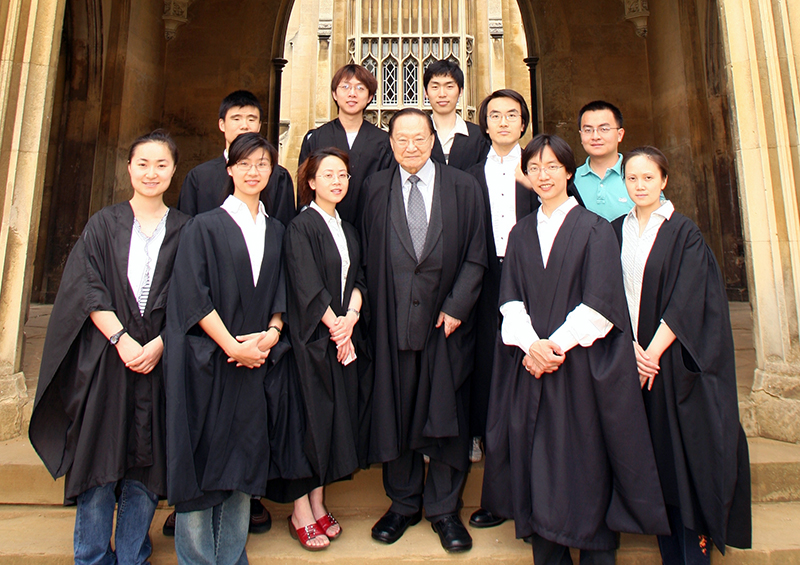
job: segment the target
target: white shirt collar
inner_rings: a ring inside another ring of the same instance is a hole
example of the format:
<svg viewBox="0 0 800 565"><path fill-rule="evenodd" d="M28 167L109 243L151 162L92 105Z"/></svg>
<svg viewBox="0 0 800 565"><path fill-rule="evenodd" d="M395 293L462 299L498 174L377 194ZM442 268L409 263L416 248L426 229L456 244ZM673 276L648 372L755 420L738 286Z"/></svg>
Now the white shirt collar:
<svg viewBox="0 0 800 565"><path fill-rule="evenodd" d="M549 222L555 219L561 220L564 217L575 207L579 204L574 197L570 196L567 200L558 207L553 213L549 219L543 211L542 206L540 206L537 215L537 222L540 224Z"/></svg>
<svg viewBox="0 0 800 565"><path fill-rule="evenodd" d="M326 222L330 221L334 221L337 225L341 227L342 223L338 210L334 210L335 215L333 217L324 210L313 200L309 205L309 207L315 210L322 215L322 217Z"/></svg>
<svg viewBox="0 0 800 565"><path fill-rule="evenodd" d="M448 138L452 138L456 134L461 134L465 136L469 136L468 128L466 123L461 116L456 113L454 126L449 135ZM434 120L434 129L438 135L438 130L436 130L436 125Z"/></svg>
<svg viewBox="0 0 800 565"><path fill-rule="evenodd" d="M652 213L661 216L666 220L671 219L671 216L674 212L674 205L668 200L664 200L659 208ZM636 213L636 207L634 206L627 215L626 220L638 220Z"/></svg>
<svg viewBox="0 0 800 565"><path fill-rule="evenodd" d="M226 198L221 207L235 215L241 213L245 210L247 210L249 214L249 209L245 203L232 194ZM258 208L258 212L265 217L268 217L263 202L259 200Z"/></svg>
<svg viewBox="0 0 800 565"><path fill-rule="evenodd" d="M504 157L500 157L495 150L495 149L492 145L486 158L489 159L496 163L501 164L514 163L514 166L520 160L521 156L521 148L519 144L516 144L514 148Z"/></svg>
<svg viewBox="0 0 800 565"><path fill-rule="evenodd" d="M428 187L432 187L435 179L435 166L432 160L429 158L428 160L416 174L416 175L425 186ZM411 174L401 166L399 167L401 178L401 184L404 186L408 180Z"/></svg>

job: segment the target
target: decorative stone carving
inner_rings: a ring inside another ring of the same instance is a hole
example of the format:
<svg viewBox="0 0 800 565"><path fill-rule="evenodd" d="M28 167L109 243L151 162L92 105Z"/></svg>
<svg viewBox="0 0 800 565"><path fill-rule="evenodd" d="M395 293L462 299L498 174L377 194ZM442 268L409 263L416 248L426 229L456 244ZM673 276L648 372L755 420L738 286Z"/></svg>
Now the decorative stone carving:
<svg viewBox="0 0 800 565"><path fill-rule="evenodd" d="M332 19L320 19L318 26L318 39L321 41L329 41L331 37L332 33Z"/></svg>
<svg viewBox="0 0 800 565"><path fill-rule="evenodd" d="M164 5L164 11L162 17L165 24L165 37L168 42L176 37L177 29L188 21L188 8L193 0L165 0Z"/></svg>
<svg viewBox="0 0 800 565"><path fill-rule="evenodd" d="M502 39L504 34L502 18L489 18L489 32L492 39Z"/></svg>
<svg viewBox="0 0 800 565"><path fill-rule="evenodd" d="M648 3L647 0L624 0L625 12L625 19L633 23L637 35L642 38L646 38L647 34L647 23L649 15Z"/></svg>

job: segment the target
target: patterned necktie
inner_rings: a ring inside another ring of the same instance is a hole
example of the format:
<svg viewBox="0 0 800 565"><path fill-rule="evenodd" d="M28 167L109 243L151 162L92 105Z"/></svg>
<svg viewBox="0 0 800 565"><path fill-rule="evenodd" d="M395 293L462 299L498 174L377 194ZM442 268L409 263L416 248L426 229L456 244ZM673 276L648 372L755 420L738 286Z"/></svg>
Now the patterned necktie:
<svg viewBox="0 0 800 565"><path fill-rule="evenodd" d="M421 192L418 187L419 177L412 175L408 179L411 185L408 201L407 210L407 217L408 227L417 259L421 257L424 247L427 233L428 223L424 201Z"/></svg>

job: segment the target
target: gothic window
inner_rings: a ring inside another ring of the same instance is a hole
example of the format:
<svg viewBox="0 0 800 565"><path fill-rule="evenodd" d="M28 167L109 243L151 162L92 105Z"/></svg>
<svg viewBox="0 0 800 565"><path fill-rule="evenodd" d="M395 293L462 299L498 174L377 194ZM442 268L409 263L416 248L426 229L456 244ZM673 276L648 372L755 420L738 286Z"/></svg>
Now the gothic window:
<svg viewBox="0 0 800 565"><path fill-rule="evenodd" d="M465 87L458 108L464 119L473 119L475 115L471 53L474 38L464 32L472 25L469 0L349 0L350 12L348 20L348 40L350 61L364 65L378 80L378 91L366 114L368 119L385 127L392 114L404 107L430 108L423 86L423 72L433 61L447 59L459 65L465 76Z"/></svg>

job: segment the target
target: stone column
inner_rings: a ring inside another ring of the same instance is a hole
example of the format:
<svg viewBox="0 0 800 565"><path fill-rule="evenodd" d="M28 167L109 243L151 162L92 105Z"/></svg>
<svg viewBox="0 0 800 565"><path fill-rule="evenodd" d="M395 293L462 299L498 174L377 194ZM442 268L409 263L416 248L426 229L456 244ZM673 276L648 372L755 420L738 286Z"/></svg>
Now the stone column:
<svg viewBox="0 0 800 565"><path fill-rule="evenodd" d="M732 127L738 174L748 272L748 281L754 320L754 336L757 366L751 398L741 400L741 418L749 434L800 443L800 348L798 332L800 324L800 213L797 188L800 179L798 106L798 54L793 50L800 47L800 7L797 3L765 0L718 0L732 106Z"/></svg>
<svg viewBox="0 0 800 565"><path fill-rule="evenodd" d="M65 0L6 0L6 7L0 8L0 18L4 18L0 54L0 197L0 333L0 441L15 436L23 432L28 394L21 368L24 323L28 307L33 258L37 237L49 130L63 19Z"/></svg>
<svg viewBox="0 0 800 565"><path fill-rule="evenodd" d="M538 57L527 57L523 60L529 70L530 80L531 102L529 110L530 110L530 118L531 134L534 136L539 133L539 113L538 90L536 73L536 69L539 59Z"/></svg>

